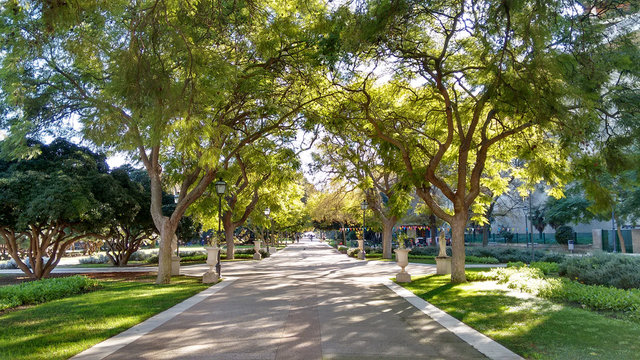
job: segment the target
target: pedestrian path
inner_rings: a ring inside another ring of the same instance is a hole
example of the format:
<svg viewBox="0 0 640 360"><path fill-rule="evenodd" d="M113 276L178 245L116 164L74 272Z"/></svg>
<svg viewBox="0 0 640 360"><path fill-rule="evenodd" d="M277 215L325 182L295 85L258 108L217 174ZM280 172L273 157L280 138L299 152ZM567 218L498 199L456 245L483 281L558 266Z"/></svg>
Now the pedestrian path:
<svg viewBox="0 0 640 360"><path fill-rule="evenodd" d="M158 320L146 330L134 329L117 340L118 346L97 347L79 355L77 359L364 359L485 359L484 355L383 284L400 269L393 263L360 261L349 258L323 244L304 242L289 247L270 258L253 265L227 269L225 281L207 290L216 293L209 295L205 294L170 319ZM414 274L433 272L433 268L418 266L407 269ZM182 268L183 272L196 272L198 267Z"/></svg>

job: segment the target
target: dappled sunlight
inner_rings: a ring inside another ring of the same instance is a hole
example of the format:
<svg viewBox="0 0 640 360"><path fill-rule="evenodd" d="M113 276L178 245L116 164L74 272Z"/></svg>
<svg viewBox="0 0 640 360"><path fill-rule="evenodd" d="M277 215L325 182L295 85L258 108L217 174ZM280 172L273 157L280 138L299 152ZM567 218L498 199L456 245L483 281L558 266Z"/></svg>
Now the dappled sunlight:
<svg viewBox="0 0 640 360"><path fill-rule="evenodd" d="M510 289L503 285L490 281L483 281L454 285L449 284L446 276L427 276L404 286L451 315L520 354L526 357L545 359L569 358L574 359L609 359L634 358L640 349L640 345L630 339L640 337L640 327L625 321L611 319L598 313L579 308L558 304ZM602 342L602 336L604 334L617 334L615 341Z"/></svg>
<svg viewBox="0 0 640 360"><path fill-rule="evenodd" d="M477 352L387 288L382 284L401 270L393 263L359 261L338 253L324 244L302 242L288 247L269 258L252 264L231 264L223 268L223 272L236 280L223 289L109 357L111 359L126 359L134 353L146 358L160 359L186 356L214 358L328 358L366 355L371 356L392 357L402 354L410 358L420 358L425 356L444 357L448 354L472 354L477 357ZM433 271L428 267L424 267L424 274ZM157 350L159 343L163 344L162 351Z"/></svg>

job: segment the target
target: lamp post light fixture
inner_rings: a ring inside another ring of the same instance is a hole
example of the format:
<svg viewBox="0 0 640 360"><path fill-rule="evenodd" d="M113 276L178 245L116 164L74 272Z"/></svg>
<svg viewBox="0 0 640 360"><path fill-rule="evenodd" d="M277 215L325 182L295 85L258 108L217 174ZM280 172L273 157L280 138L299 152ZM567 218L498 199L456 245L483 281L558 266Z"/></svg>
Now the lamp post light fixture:
<svg viewBox="0 0 640 360"><path fill-rule="evenodd" d="M366 256L364 244L366 228L366 219L365 214L366 216L366 211L368 208L368 203L366 199L362 201L360 206L363 211L363 219L362 240L362 248L360 252L360 259L365 260Z"/></svg>
<svg viewBox="0 0 640 360"><path fill-rule="evenodd" d="M176 185L174 196L174 203L178 205L180 194L178 187ZM179 241L176 236L176 256L179 257Z"/></svg>
<svg viewBox="0 0 640 360"><path fill-rule="evenodd" d="M270 208L267 207L264 211L264 213L268 220L271 221L270 214ZM269 241L267 241L269 234L269 228L267 228L267 233L265 241L267 248L267 253L269 253Z"/></svg>
<svg viewBox="0 0 640 360"><path fill-rule="evenodd" d="M221 206L222 197L226 191L227 183L220 178L215 184L216 193L218 194L219 198L218 221L219 219L218 226L218 239L220 238L222 230L221 229L221 217L222 219ZM220 252L218 250L218 255L216 267L216 272L220 278L221 272Z"/></svg>

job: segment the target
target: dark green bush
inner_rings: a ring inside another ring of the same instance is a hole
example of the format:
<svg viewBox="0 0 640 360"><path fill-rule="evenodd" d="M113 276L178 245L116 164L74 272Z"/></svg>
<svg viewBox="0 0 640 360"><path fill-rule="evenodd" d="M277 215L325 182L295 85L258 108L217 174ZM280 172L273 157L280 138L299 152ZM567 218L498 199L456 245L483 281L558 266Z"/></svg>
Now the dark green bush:
<svg viewBox="0 0 640 360"><path fill-rule="evenodd" d="M556 230L555 239L558 244L567 245L569 240L573 240L574 233L572 228L569 226L564 225L559 227Z"/></svg>
<svg viewBox="0 0 640 360"><path fill-rule="evenodd" d="M358 248L349 248L347 251L347 255L350 257L358 257L356 256L360 253L360 249Z"/></svg>
<svg viewBox="0 0 640 360"><path fill-rule="evenodd" d="M541 256L537 256L538 252L536 252L536 259L540 261L541 262L548 262L560 264L562 262L567 258L567 255L561 253L555 252L546 252Z"/></svg>
<svg viewBox="0 0 640 360"><path fill-rule="evenodd" d="M598 253L590 256L568 257L559 267L559 274L568 278L585 284L611 286L621 289L640 288L640 258L617 254Z"/></svg>
<svg viewBox="0 0 640 360"><path fill-rule="evenodd" d="M485 264L497 264L499 263L498 259L497 259L493 257L480 257L472 255L469 255L465 257L465 261L466 263Z"/></svg>
<svg viewBox="0 0 640 360"><path fill-rule="evenodd" d="M531 258L531 250L512 247L468 247L466 253L468 255L487 257L494 257L501 263L514 262L518 262L518 261L526 263L530 262ZM545 256L545 252L536 249L535 254L535 258L540 259Z"/></svg>
<svg viewBox="0 0 640 360"><path fill-rule="evenodd" d="M185 256L181 256L180 261L181 262L193 262L206 261L207 259L207 255L205 254L194 254L196 255Z"/></svg>
<svg viewBox="0 0 640 360"><path fill-rule="evenodd" d="M415 247L411 249L410 255L418 255L437 256L439 253L439 247L434 247L430 246L428 247ZM446 251L448 256L451 256L451 248L447 247Z"/></svg>
<svg viewBox="0 0 640 360"><path fill-rule="evenodd" d="M82 276L72 276L70 277L45 279L14 285L0 287L0 310L24 305L35 304L62 298L75 294L94 289L99 285L98 281Z"/></svg>
<svg viewBox="0 0 640 360"><path fill-rule="evenodd" d="M505 242L510 243L513 241L514 235L511 231L505 229L501 229L498 234L500 236L504 238L505 240Z"/></svg>
<svg viewBox="0 0 640 360"><path fill-rule="evenodd" d="M523 262L519 261L515 262L508 262L507 264L507 268L521 268L526 266L527 265Z"/></svg>

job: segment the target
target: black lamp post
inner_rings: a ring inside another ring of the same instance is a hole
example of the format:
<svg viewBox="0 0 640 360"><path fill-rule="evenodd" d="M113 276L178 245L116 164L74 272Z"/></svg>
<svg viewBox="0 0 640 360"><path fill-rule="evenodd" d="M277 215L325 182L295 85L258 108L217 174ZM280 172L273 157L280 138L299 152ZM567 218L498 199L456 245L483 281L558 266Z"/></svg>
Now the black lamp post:
<svg viewBox="0 0 640 360"><path fill-rule="evenodd" d="M226 191L227 182L226 184L220 177L215 184L216 193L217 193L219 197L219 209L218 213L219 217L218 228L218 239L220 238L222 230L221 229L221 216L222 218L221 207L222 196ZM221 270L220 251L218 251L218 257L216 267L216 271L219 278L221 275Z"/></svg>
<svg viewBox="0 0 640 360"><path fill-rule="evenodd" d="M532 234L533 226L531 219L532 206L531 205L531 192L529 192L528 200L530 205L524 205L525 225L525 233L527 244L531 243L531 262L535 262L535 247L533 238ZM529 225L531 225L531 229L529 229Z"/></svg>
<svg viewBox="0 0 640 360"><path fill-rule="evenodd" d="M176 191L174 195L174 202L176 205L179 201L179 198L180 194L179 190L177 190ZM176 256L180 257L179 256L179 240L176 235ZM175 188L177 189L177 187Z"/></svg>
<svg viewBox="0 0 640 360"><path fill-rule="evenodd" d="M366 254L364 248L365 233L366 229L365 230L366 224L366 220L365 215L366 211L368 208L368 204L366 200L366 199L361 202L361 208L363 211L363 230L362 232L363 240L362 257L364 259L366 258Z"/></svg>
<svg viewBox="0 0 640 360"><path fill-rule="evenodd" d="M265 241L267 248L267 253L269 253L269 240L268 242L269 236L269 228L267 228L265 239ZM264 213L268 220L270 221L270 208L267 207L264 211Z"/></svg>

